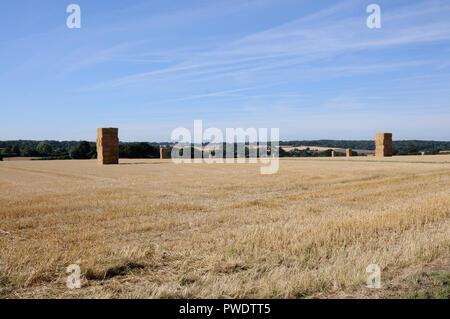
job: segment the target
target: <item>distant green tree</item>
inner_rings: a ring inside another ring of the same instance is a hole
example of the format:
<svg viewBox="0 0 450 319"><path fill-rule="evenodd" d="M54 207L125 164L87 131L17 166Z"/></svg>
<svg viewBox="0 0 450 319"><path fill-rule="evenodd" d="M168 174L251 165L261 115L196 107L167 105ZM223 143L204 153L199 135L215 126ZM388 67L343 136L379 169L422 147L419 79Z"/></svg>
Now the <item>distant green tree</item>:
<svg viewBox="0 0 450 319"><path fill-rule="evenodd" d="M91 150L91 146L89 142L85 141L80 141L78 144L70 149L69 154L72 159L88 159L92 157L92 155L90 155Z"/></svg>
<svg viewBox="0 0 450 319"><path fill-rule="evenodd" d="M415 145L411 144L409 145L407 150L408 154L415 155L419 153L419 151Z"/></svg>
<svg viewBox="0 0 450 319"><path fill-rule="evenodd" d="M13 148L10 148L10 153L17 154L15 155L20 156L21 152L21 150L19 146L20 145L15 144L11 147Z"/></svg>
<svg viewBox="0 0 450 319"><path fill-rule="evenodd" d="M90 157L88 158L95 159L97 158L97 153L96 144L91 144L90 147L90 151L88 155Z"/></svg>
<svg viewBox="0 0 450 319"><path fill-rule="evenodd" d="M137 143L119 143L119 158L159 158L159 147L150 144L146 142L141 142Z"/></svg>
<svg viewBox="0 0 450 319"><path fill-rule="evenodd" d="M435 155L440 153L442 151L439 149L434 149L426 151L425 150L425 154L428 155Z"/></svg>
<svg viewBox="0 0 450 319"><path fill-rule="evenodd" d="M67 152L66 148L62 147L58 147L54 149L53 153L57 156L69 155L68 154L68 150Z"/></svg>
<svg viewBox="0 0 450 319"><path fill-rule="evenodd" d="M19 154L19 155L22 154L22 156L27 157L36 156L40 155L39 154L36 150L32 145L25 145ZM15 154L17 154L16 152Z"/></svg>
<svg viewBox="0 0 450 319"><path fill-rule="evenodd" d="M288 157L292 155L290 153L285 151L281 146L279 149L279 157Z"/></svg>
<svg viewBox="0 0 450 319"><path fill-rule="evenodd" d="M52 146L48 143L43 141L37 145L36 149L39 154L43 156L48 156L52 154L53 150Z"/></svg>

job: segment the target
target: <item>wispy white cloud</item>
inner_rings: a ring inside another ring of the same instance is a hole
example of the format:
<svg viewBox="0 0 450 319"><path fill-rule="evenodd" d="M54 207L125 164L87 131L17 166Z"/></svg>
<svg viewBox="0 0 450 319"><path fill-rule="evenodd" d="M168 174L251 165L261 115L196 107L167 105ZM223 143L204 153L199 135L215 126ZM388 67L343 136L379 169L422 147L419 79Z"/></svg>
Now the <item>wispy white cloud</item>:
<svg viewBox="0 0 450 319"><path fill-rule="evenodd" d="M183 97L181 98L171 99L164 101L162 101L162 103L167 102L174 102L181 101L194 100L203 98L214 97L220 97L231 96L235 94L236 93L249 91L261 88L262 87L249 87L245 88L242 88L238 89L221 91L208 93L206 94L201 94Z"/></svg>
<svg viewBox="0 0 450 319"><path fill-rule="evenodd" d="M450 6L449 2L433 1L434 6L428 6L431 2L427 1L428 9L424 10L425 3L409 4L401 8L383 14L384 25L381 30L370 30L365 27L365 16L361 14L348 16L347 10L355 5L355 1L349 1L264 31L248 35L237 40L222 44L216 48L185 57L183 61L167 67L147 72L142 72L102 82L90 87L96 89L106 89L137 84L166 81L183 78L196 78L200 81L206 82L213 78L223 77L248 78L257 82L270 81L270 70L286 76L301 71L314 72L315 68L320 70L320 66L312 67L310 62L323 61L344 54L355 53L412 44L450 40L450 21L447 17L450 13ZM373 72L380 67L379 63L367 65L340 66L341 74ZM420 64L420 61L408 61L390 64L392 68L409 67L415 63Z"/></svg>

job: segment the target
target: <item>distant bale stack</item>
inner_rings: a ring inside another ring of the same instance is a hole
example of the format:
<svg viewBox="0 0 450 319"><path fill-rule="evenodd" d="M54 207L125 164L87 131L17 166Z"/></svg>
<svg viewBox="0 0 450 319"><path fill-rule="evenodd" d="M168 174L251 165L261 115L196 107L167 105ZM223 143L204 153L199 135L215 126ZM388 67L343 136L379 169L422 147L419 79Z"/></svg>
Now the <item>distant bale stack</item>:
<svg viewBox="0 0 450 319"><path fill-rule="evenodd" d="M336 157L336 151L332 150L331 152L331 156L332 158Z"/></svg>
<svg viewBox="0 0 450 319"><path fill-rule="evenodd" d="M375 142L376 146L375 156L378 157L391 157L393 152L392 151L392 133L377 133Z"/></svg>
<svg viewBox="0 0 450 319"><path fill-rule="evenodd" d="M166 159L167 157L167 149L165 148L160 147L160 159Z"/></svg>
<svg viewBox="0 0 450 319"><path fill-rule="evenodd" d="M348 148L347 150L346 148L346 157L352 157L352 149Z"/></svg>
<svg viewBox="0 0 450 319"><path fill-rule="evenodd" d="M97 128L97 142L96 140L97 147L97 162L102 165L109 164L118 164L119 160L119 149L118 128Z"/></svg>

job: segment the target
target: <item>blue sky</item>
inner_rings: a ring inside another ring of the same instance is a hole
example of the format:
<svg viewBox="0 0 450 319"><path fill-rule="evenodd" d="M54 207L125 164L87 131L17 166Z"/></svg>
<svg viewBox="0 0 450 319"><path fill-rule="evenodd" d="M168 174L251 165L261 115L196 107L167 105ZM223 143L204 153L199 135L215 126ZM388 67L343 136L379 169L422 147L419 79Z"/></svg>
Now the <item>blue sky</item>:
<svg viewBox="0 0 450 319"><path fill-rule="evenodd" d="M168 141L172 130L179 126L191 128L195 119L203 120L203 127L279 127L281 139L373 139L376 132L393 132L395 139L425 139L450 140L450 1L359 0L333 1L270 0L188 1L145 1L63 0L30 1L3 1L0 8L0 103L1 111L0 140L21 139L95 140L97 127L113 126L119 128L120 139L124 141ZM381 8L382 29L369 29L366 25L366 6L376 2ZM74 2L81 7L81 29L68 29L66 7Z"/></svg>

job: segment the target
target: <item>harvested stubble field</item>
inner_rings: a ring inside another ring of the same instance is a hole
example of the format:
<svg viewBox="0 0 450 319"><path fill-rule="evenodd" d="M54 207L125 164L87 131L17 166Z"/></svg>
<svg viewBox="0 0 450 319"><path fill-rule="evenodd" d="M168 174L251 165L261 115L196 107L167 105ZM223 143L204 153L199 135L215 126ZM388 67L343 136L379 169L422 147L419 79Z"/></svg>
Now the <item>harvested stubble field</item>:
<svg viewBox="0 0 450 319"><path fill-rule="evenodd" d="M333 297L448 297L450 241L450 155L386 158L280 159L280 172L274 175L260 175L258 164L191 164L175 165L169 160L122 160L119 166L98 166L95 160L79 161L13 161L0 163L0 298L139 298L266 297L270 298ZM77 262L82 270L82 289L69 290L66 286L66 267ZM377 263L381 268L382 289L369 289L364 286L367 278L366 266Z"/></svg>

